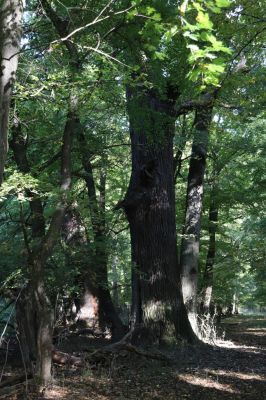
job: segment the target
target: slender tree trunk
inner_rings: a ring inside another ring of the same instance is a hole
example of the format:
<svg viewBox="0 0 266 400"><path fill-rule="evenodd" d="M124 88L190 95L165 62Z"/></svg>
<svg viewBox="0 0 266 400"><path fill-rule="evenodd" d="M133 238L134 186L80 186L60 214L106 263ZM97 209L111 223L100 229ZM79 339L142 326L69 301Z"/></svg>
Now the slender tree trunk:
<svg viewBox="0 0 266 400"><path fill-rule="evenodd" d="M216 247L216 235L218 220L218 210L215 199L214 189L212 189L210 206L209 213L209 243L207 256L205 269L203 277L202 301L201 306L201 312L208 314L209 312L212 295L213 281L213 271L215 259Z"/></svg>
<svg viewBox="0 0 266 400"><path fill-rule="evenodd" d="M34 298L33 284L30 278L32 275L32 256L33 248L37 248L45 234L45 224L41 199L31 190L27 189L26 194L30 200L29 203L31 213L30 217L31 231L31 241L27 236L26 230L24 233L24 238L28 253L28 268L26 272L28 276L29 282L23 290L16 304L16 316L18 327L20 341L24 359L29 372L34 373L33 363L35 363L38 357L37 343L38 325L38 315ZM25 173L30 173L30 166L27 155L27 147L28 139L22 129L19 119L16 116L13 121L12 130L12 136L10 142L10 148L12 149L15 161L20 172Z"/></svg>
<svg viewBox="0 0 266 400"><path fill-rule="evenodd" d="M93 170L90 160L90 155L86 148L86 141L83 133L81 132L79 136L81 156L82 156L82 164L86 174L84 178L86 183L89 201L89 205L94 239L94 265L93 270L95 278L92 282L92 277L86 274L85 286L91 289L93 285L98 298L99 310L100 317L103 325L107 322L111 327L113 341L119 339L125 334L125 328L116 310L111 297L108 285L108 256L106 230L105 211L105 188L106 182L105 171L101 171L98 199L96 192L96 186L93 174Z"/></svg>
<svg viewBox="0 0 266 400"><path fill-rule="evenodd" d="M119 307L119 296L118 277L118 269L117 271L118 256L116 255L114 255L112 261L112 274L113 280L112 278L113 288L113 299L115 306Z"/></svg>
<svg viewBox="0 0 266 400"><path fill-rule="evenodd" d="M180 290L176 238L174 175L173 140L175 126L174 121L170 114L174 102L170 100L162 103L153 91L139 91L128 87L127 96L132 154L132 170L130 183L125 198L118 206L125 210L130 228L132 252L132 314L132 321L135 326L136 335L132 340L147 341L153 343L160 342L168 332L192 341L194 336L189 323ZM142 323L143 329L139 334L136 324Z"/></svg>
<svg viewBox="0 0 266 400"><path fill-rule="evenodd" d="M92 223L95 240L95 260L97 260L97 268L95 268L95 278L97 289L100 311L99 309L100 314L104 314L105 318L111 323L111 329L114 337L120 337L123 331L124 334L124 327L114 307L108 287L107 262L105 227L105 219L104 221L105 212L104 207L101 207L101 200L97 201L95 185L91 165L89 158L89 153L85 153L86 146L84 136L80 134L81 142L85 147L81 148L83 166L88 175L85 180L88 189L89 203L91 214ZM58 16L51 5L47 0L41 0L45 12L52 22L60 37L66 37L69 33L69 26L71 26L71 20L68 24ZM74 74L78 73L82 65L76 45L70 40L65 40L64 43L68 51L70 59L70 63ZM85 286L86 290L95 285L87 273L87 282L85 282Z"/></svg>
<svg viewBox="0 0 266 400"><path fill-rule="evenodd" d="M18 62L20 45L21 33L22 33L21 24L23 9L22 0L3 0L0 12L0 56L1 60L0 93L0 186L1 186L3 179L4 166L8 149L8 125L10 101L12 87L15 80Z"/></svg>
<svg viewBox="0 0 266 400"><path fill-rule="evenodd" d="M207 151L209 130L212 114L212 107L200 108L196 111L194 125L195 133L192 148L192 154L190 160L187 189L186 210L185 224L183 232L183 239L181 245L182 290L184 302L188 313L189 319L195 333L197 333L197 283L199 258L200 224L202 207L203 193L203 188Z"/></svg>
<svg viewBox="0 0 266 400"><path fill-rule="evenodd" d="M59 235L67 205L67 194L70 188L71 182L71 155L72 137L75 130L77 122L76 111L76 98L71 95L68 115L63 135L63 139L61 163L61 180L60 184L61 196L53 215L47 233L45 233L45 225L41 200L33 193L29 191L27 194L32 196L30 203L32 222L32 244L26 243L28 251L29 267L30 279L28 287L31 293L34 305L34 309L36 314L36 338L37 358L35 374L43 384L47 384L51 379L51 358L52 344L53 324L54 320L53 311L45 286L45 267L47 260L51 255ZM25 173L30 171L27 155L27 144L19 128L12 139L11 144L14 153L14 157L20 170Z"/></svg>

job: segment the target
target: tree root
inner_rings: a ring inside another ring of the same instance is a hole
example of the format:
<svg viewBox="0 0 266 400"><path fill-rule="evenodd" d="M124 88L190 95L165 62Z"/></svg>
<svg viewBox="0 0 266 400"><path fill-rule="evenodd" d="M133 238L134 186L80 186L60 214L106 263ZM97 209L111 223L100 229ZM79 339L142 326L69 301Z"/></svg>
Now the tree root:
<svg viewBox="0 0 266 400"><path fill-rule="evenodd" d="M144 349L134 346L129 343L125 343L120 341L114 344L112 344L101 349L95 351L86 357L85 360L89 362L93 362L98 363L106 359L110 356L117 354L121 352L126 351L130 353L134 353L140 356L152 359L164 361L171 361L168 357L159 352L145 351Z"/></svg>

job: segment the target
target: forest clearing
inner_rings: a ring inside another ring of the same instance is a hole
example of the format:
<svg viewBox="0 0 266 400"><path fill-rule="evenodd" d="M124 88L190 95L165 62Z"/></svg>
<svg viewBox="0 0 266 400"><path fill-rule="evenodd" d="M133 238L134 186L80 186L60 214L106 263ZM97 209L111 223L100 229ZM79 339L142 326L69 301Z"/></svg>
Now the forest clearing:
<svg viewBox="0 0 266 400"><path fill-rule="evenodd" d="M259 400L265 398L266 304L266 122L265 114L266 98L266 1L244 0L0 0L0 389L0 399L173 399L236 399Z"/></svg>

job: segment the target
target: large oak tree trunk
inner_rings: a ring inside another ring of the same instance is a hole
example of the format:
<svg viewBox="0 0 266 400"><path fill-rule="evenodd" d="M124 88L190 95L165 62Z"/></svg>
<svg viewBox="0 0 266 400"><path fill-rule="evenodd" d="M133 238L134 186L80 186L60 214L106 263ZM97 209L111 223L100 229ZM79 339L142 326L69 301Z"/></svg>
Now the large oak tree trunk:
<svg viewBox="0 0 266 400"><path fill-rule="evenodd" d="M203 188L207 151L209 130L212 114L212 107L200 108L196 111L194 125L195 133L192 148L192 153L190 161L187 187L186 210L186 214L181 247L182 288L184 302L188 313L189 319L195 333L197 334L197 285L199 257L200 231L200 226L203 195Z"/></svg>
<svg viewBox="0 0 266 400"><path fill-rule="evenodd" d="M21 24L23 9L22 0L3 0L0 11L0 57L1 68L0 85L0 185L2 185L4 168L8 147L8 125L10 101L12 87L15 80L19 54L21 34L22 33Z"/></svg>
<svg viewBox="0 0 266 400"><path fill-rule="evenodd" d="M141 341L160 342L168 332L193 341L194 336L190 326L182 299L180 288L176 238L175 199L174 183L173 140L175 125L174 120L170 115L171 108L174 102L170 101L162 104L156 94L152 91L138 91L133 88L127 88L127 96L132 154L132 170L130 184L124 200L118 205L125 210L129 222L130 228L132 251L132 314L133 324L142 324L145 330L136 339Z"/></svg>

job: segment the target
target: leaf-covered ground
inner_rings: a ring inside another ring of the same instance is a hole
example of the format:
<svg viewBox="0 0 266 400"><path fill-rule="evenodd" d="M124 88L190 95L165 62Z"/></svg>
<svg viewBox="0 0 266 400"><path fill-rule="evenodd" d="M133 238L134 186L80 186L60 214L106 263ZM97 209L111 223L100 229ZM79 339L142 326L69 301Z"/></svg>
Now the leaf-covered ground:
<svg viewBox="0 0 266 400"><path fill-rule="evenodd" d="M80 368L66 366L62 367L54 367L54 385L45 392L43 397L47 399L78 400L86 399L99 400L153 399L170 400L174 399L213 400L227 399L242 400L262 400L266 398L266 319L262 317L253 318L243 317L234 317L223 322L222 327L226 331L225 341L219 343L215 346L202 346L198 347L186 346L180 346L171 352L171 361L157 360L124 350L115 353L111 356L103 357L102 363L93 364ZM77 345L72 338L62 344L64 348L77 350ZM4 395L4 399L17 399L28 398L19 391L17 395L10 396ZM83 337L80 342L84 350L87 338ZM29 400L38 397L33 395L28 395Z"/></svg>

